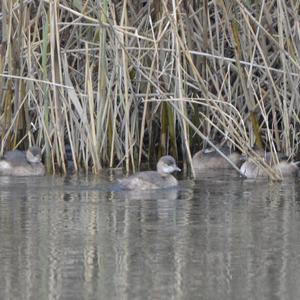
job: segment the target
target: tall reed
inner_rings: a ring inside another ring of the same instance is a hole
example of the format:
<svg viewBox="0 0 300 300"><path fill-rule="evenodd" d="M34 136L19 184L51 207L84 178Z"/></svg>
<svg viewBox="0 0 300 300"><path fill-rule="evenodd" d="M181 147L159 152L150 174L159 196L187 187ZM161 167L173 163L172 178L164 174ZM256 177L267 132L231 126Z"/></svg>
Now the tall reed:
<svg viewBox="0 0 300 300"><path fill-rule="evenodd" d="M291 157L298 155L299 135L299 39L298 13L300 4L296 1L209 1L205 0L193 1L122 1L114 0L60 1L48 0L42 1L2 0L0 7L1 38L0 57L0 104L1 151L36 143L44 147L47 169L66 171L65 145L69 143L74 163L75 170L91 168L96 174L104 167L125 166L127 171L137 169L142 161L156 159L161 155L169 153L182 160L185 165L190 166L192 154L201 148L204 140L213 140L216 136L225 135L234 147L258 160L261 167L267 168L252 151L253 146L267 149L276 154L279 150Z"/></svg>

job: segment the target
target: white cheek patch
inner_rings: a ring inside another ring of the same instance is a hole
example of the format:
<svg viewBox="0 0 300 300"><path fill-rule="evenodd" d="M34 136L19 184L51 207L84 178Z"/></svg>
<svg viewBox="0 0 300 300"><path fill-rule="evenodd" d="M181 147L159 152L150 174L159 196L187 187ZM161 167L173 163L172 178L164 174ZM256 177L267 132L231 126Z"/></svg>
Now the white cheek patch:
<svg viewBox="0 0 300 300"><path fill-rule="evenodd" d="M170 173L174 172L174 167L172 166L164 166L163 168L163 172L166 173Z"/></svg>
<svg viewBox="0 0 300 300"><path fill-rule="evenodd" d="M245 164L242 164L241 169L240 167L240 172L244 175L246 175L246 168Z"/></svg>
<svg viewBox="0 0 300 300"><path fill-rule="evenodd" d="M213 148L207 148L203 150L203 153L207 154L208 153L216 152L217 151Z"/></svg>
<svg viewBox="0 0 300 300"><path fill-rule="evenodd" d="M29 160L31 161L29 162L36 163L40 162L40 158L38 157L33 157Z"/></svg>
<svg viewBox="0 0 300 300"><path fill-rule="evenodd" d="M8 169L11 169L11 166L7 161L3 160L1 161L0 162L0 169L6 169L4 170Z"/></svg>
<svg viewBox="0 0 300 300"><path fill-rule="evenodd" d="M26 158L28 162L33 163L37 163L41 161L41 159L39 155L34 156L32 153L28 152L26 154Z"/></svg>

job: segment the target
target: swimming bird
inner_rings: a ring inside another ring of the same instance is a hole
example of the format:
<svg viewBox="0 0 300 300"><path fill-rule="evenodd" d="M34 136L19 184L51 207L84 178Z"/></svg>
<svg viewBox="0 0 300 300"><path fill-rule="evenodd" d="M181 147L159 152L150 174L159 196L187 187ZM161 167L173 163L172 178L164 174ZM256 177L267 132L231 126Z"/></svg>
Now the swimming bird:
<svg viewBox="0 0 300 300"><path fill-rule="evenodd" d="M296 162L288 162L285 156L281 153L277 154L279 162L275 162L272 157L272 153L270 152L256 151L257 154L276 172L283 177L297 177L299 172L298 163ZM246 178L250 178L267 177L268 175L263 169L259 168L257 164L255 163L254 158L249 158L241 165L240 171Z"/></svg>
<svg viewBox="0 0 300 300"><path fill-rule="evenodd" d="M118 180L120 185L121 189L126 190L143 190L162 189L167 188L174 187L178 185L178 181L171 173L177 171L181 171L179 167L176 164L175 160L172 156L166 155L168 156L162 156L159 160L157 164L157 171L147 171L139 172L127 178L120 179Z"/></svg>
<svg viewBox="0 0 300 300"><path fill-rule="evenodd" d="M207 148L198 152L193 156L192 161L193 166L196 171L212 170L223 169L229 169L233 168L232 165L213 148ZM241 158L241 154L235 151L231 151L231 149L227 146L221 146L217 148L233 163L239 168L242 162Z"/></svg>
<svg viewBox="0 0 300 300"><path fill-rule="evenodd" d="M41 150L38 146L34 146L29 148L26 152L18 150L13 150L6 152L0 160L0 175L11 176L40 176L45 175L45 168L41 160Z"/></svg>

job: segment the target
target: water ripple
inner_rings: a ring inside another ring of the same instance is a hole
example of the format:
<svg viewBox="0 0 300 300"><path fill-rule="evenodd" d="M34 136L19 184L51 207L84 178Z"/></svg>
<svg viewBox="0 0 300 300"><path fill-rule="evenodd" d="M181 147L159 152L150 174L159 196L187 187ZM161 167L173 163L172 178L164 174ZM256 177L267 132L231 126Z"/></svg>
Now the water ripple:
<svg viewBox="0 0 300 300"><path fill-rule="evenodd" d="M226 177L200 177L195 181L183 180L177 189L146 192L121 192L112 188L111 177L72 177L18 178L0 177L0 299L7 299L210 299L298 299L300 292L299 284L300 274L300 188L297 181L277 183L250 181Z"/></svg>

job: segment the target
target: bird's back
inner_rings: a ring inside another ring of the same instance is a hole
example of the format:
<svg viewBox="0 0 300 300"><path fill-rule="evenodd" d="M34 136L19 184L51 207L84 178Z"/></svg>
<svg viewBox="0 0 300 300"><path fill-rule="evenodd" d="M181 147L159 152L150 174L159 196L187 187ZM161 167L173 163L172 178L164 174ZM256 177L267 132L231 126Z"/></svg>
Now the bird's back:
<svg viewBox="0 0 300 300"><path fill-rule="evenodd" d="M163 176L161 175L156 171L147 171L143 172L140 172L127 178L121 179L119 181L120 186L122 189L129 190L144 190L164 188L172 187L177 185L177 180L172 175L168 174Z"/></svg>
<svg viewBox="0 0 300 300"><path fill-rule="evenodd" d="M13 165L26 164L27 164L27 161L25 152L18 150L12 150L7 152L6 152L3 157L2 160L4 160Z"/></svg>
<svg viewBox="0 0 300 300"><path fill-rule="evenodd" d="M25 152L18 150L12 150L7 152L6 152L0 161L0 175L13 176L41 176L45 175L45 169L44 165L40 162L36 163L32 163L32 164L27 161L26 154Z"/></svg>

